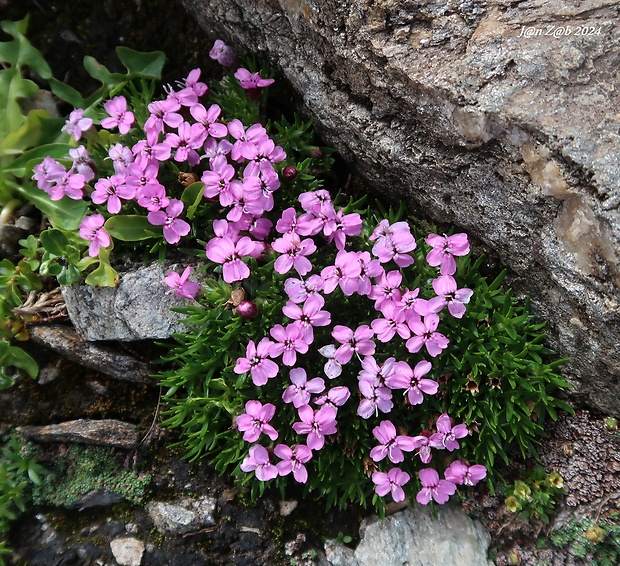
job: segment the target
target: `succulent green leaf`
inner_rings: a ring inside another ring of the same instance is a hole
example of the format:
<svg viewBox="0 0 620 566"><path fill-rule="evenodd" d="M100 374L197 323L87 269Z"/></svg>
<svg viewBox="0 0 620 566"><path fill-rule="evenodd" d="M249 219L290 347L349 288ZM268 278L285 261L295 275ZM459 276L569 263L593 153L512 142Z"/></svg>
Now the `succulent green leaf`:
<svg viewBox="0 0 620 566"><path fill-rule="evenodd" d="M166 59L165 55L162 51L146 52L142 52L134 50L124 46L117 46L116 52L120 60L130 73L137 77L161 80L161 72Z"/></svg>
<svg viewBox="0 0 620 566"><path fill-rule="evenodd" d="M145 216L133 215L117 215L108 219L104 225L105 230L114 238L123 241L139 241L148 239L153 237L153 226Z"/></svg>
<svg viewBox="0 0 620 566"><path fill-rule="evenodd" d="M76 230L87 211L88 205L85 201L80 201L74 200L64 197L57 201L52 201L48 195L43 191L35 187L23 185L17 188L17 191L46 215L53 227L64 230Z"/></svg>

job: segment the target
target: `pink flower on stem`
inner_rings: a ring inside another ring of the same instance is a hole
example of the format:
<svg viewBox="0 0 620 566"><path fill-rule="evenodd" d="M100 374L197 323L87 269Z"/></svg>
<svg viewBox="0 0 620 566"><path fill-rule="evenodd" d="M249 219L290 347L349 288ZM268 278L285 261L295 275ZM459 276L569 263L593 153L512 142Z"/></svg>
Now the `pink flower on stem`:
<svg viewBox="0 0 620 566"><path fill-rule="evenodd" d="M268 381L268 379L275 377L279 370L278 365L268 358L269 354L269 350L273 343L269 339L265 337L256 345L251 339L246 347L246 357L242 357L237 359L234 372L238 374L242 374L250 371L253 383L258 386L264 386Z"/></svg>
<svg viewBox="0 0 620 566"><path fill-rule="evenodd" d="M350 390L345 386L336 386L338 387L333 387L325 394L315 399L314 403L319 406L322 406L328 404L333 406L336 408L343 406L350 397Z"/></svg>
<svg viewBox="0 0 620 566"><path fill-rule="evenodd" d="M74 172L70 170L63 175L59 180L52 181L48 188L44 189L50 197L50 200L56 201L66 196L74 200L82 200L84 193L84 187L86 183L86 178L82 175Z"/></svg>
<svg viewBox="0 0 620 566"><path fill-rule="evenodd" d="M246 413L237 416L236 423L239 430L243 432L243 440L251 443L256 441L262 433L266 434L273 442L278 438L278 432L268 423L273 418L276 408L274 405L269 403L262 405L260 401L252 400L246 403L245 407Z"/></svg>
<svg viewBox="0 0 620 566"><path fill-rule="evenodd" d="M269 86L275 82L275 80L270 78L268 79L262 78L258 72L252 73L244 68L239 68L234 75L239 81L242 88L246 90L250 91Z"/></svg>
<svg viewBox="0 0 620 566"><path fill-rule="evenodd" d="M191 124L187 122L183 122L177 127L178 134L171 132L167 134L164 142L172 148L176 150L172 158L178 162L186 162L195 167L200 161L200 157L196 150L201 148L207 136L207 132L201 123L197 123Z"/></svg>
<svg viewBox="0 0 620 566"><path fill-rule="evenodd" d="M378 412L389 413L393 407L392 394L389 388L382 385L379 380L360 379L358 383L360 392L363 397L357 409L357 414L362 418L367 419L374 415L378 417Z"/></svg>
<svg viewBox="0 0 620 566"><path fill-rule="evenodd" d="M427 465L432 459L432 452L429 439L431 435L430 431L424 430L419 436L413 437L414 448L421 461Z"/></svg>
<svg viewBox="0 0 620 566"><path fill-rule="evenodd" d="M203 125L210 137L217 138L224 138L228 133L228 129L226 125L221 123L216 122L221 113L221 107L216 104L211 105L208 110L201 104L196 104L190 108L190 112L193 118Z"/></svg>
<svg viewBox="0 0 620 566"><path fill-rule="evenodd" d="M303 303L311 296L318 294L323 288L324 283L322 278L319 275L315 274L304 280L293 278L289 278L285 281L284 286L285 291L291 301L295 303Z"/></svg>
<svg viewBox="0 0 620 566"><path fill-rule="evenodd" d="M168 97L167 99L153 102L148 105L148 109L150 113L149 118L145 121L144 129L147 135L156 136L164 131L166 125L172 128L177 128L183 121L182 115L177 112L180 108L180 103L176 100Z"/></svg>
<svg viewBox="0 0 620 566"><path fill-rule="evenodd" d="M307 299L301 307L290 301L286 303L282 310L284 314L302 328L304 334L304 339L310 344L313 340L313 327L328 326L331 322L331 314L327 311L320 309L325 305L325 301L321 295L313 295Z"/></svg>
<svg viewBox="0 0 620 566"><path fill-rule="evenodd" d="M69 149L69 154L73 161L73 167L77 172L79 174L83 175L86 183L87 183L94 179L96 168L86 149L83 145L77 146L79 147Z"/></svg>
<svg viewBox="0 0 620 566"><path fill-rule="evenodd" d="M374 334L373 330L367 325L361 325L354 331L347 327L340 325L336 325L332 332L332 337L342 345L337 350L335 356L335 360L342 365L348 363L355 353L359 357L360 355L365 356L374 354L376 348L375 344L371 339Z"/></svg>
<svg viewBox="0 0 620 566"><path fill-rule="evenodd" d="M188 281L191 271L191 267L187 266L180 277L177 272L170 272L164 279L165 284L175 290L176 296L180 298L182 297L193 300L201 289L201 285L192 281Z"/></svg>
<svg viewBox="0 0 620 566"><path fill-rule="evenodd" d="M293 267L301 277L312 271L312 265L310 261L306 256L312 255L316 250L316 246L310 237L302 241L298 235L294 233L284 234L284 235L273 242L272 247L275 251L281 254L274 263L274 269L281 274L285 274Z"/></svg>
<svg viewBox="0 0 620 566"><path fill-rule="evenodd" d="M39 189L49 192L52 188L52 184L63 178L67 172L66 168L61 164L49 156L43 159L42 162L37 165L33 168L33 174L32 179L36 181Z"/></svg>
<svg viewBox="0 0 620 566"><path fill-rule="evenodd" d="M168 243L175 244L179 242L181 238L189 233L191 228L187 222L179 218L183 210L184 206L182 201L177 199L171 199L165 210L161 210L150 212L147 217L148 221L153 225L158 225L163 226L163 233L164 237Z"/></svg>
<svg viewBox="0 0 620 566"><path fill-rule="evenodd" d="M136 191L135 187L128 186L125 182L126 177L118 175L113 175L109 178L101 178L95 183L94 190L91 196L93 203L98 204L106 204L108 212L112 214L117 214L121 209L123 203L122 200L129 200L134 198Z"/></svg>
<svg viewBox="0 0 620 566"><path fill-rule="evenodd" d="M319 349L319 353L324 357L328 359L324 367L324 372L329 379L334 379L339 376L342 372L342 365L335 359L337 348L332 344L323 347Z"/></svg>
<svg viewBox="0 0 620 566"><path fill-rule="evenodd" d="M467 234L463 233L459 233L451 236L431 234L426 237L425 242L433 248L425 257L430 266L440 266L440 275L453 275L456 271L456 267L455 256L464 256L468 254L470 250Z"/></svg>
<svg viewBox="0 0 620 566"><path fill-rule="evenodd" d="M398 309L397 304L387 301L382 304L381 311L383 318L377 318L371 322L371 327L377 338L381 342L389 342L397 332L402 339L409 339L411 332L406 320L405 313Z"/></svg>
<svg viewBox="0 0 620 566"><path fill-rule="evenodd" d="M430 313L421 320L411 319L408 324L415 335L406 342L406 346L410 353L417 353L424 345L430 356L435 357L440 354L449 345L449 339L442 334L436 331L439 324L439 318L436 314Z"/></svg>
<svg viewBox="0 0 620 566"><path fill-rule="evenodd" d="M201 72L200 68L197 68L190 71L186 79L185 79L177 83L184 89L189 89L193 90L197 97L200 97L207 93L208 87L205 83L199 81Z"/></svg>
<svg viewBox="0 0 620 566"><path fill-rule="evenodd" d="M269 453L266 448L260 445L254 445L249 450L249 454L243 461L240 466L240 469L245 472L249 472L254 471L257 479L261 481L268 481L278 476L278 471L276 466L271 463Z"/></svg>
<svg viewBox="0 0 620 566"><path fill-rule="evenodd" d="M226 157L222 156L216 156L211 163L211 170L204 171L200 180L205 184L204 193L205 198L214 198L218 196L221 206L228 206L233 203L231 187L231 182L235 175L235 170L233 166L228 163Z"/></svg>
<svg viewBox="0 0 620 566"><path fill-rule="evenodd" d="M437 313L447 306L450 314L456 318L462 318L466 311L466 306L474 292L469 288L458 289L457 284L453 277L449 275L443 275L433 280L432 285L437 296L429 300L427 304L429 312L433 313Z"/></svg>
<svg viewBox="0 0 620 566"><path fill-rule="evenodd" d="M206 252L207 258L214 262L223 264L222 271L223 278L225 282L230 283L246 279L250 274L250 268L242 261L242 257L251 255L254 250L254 243L249 237L245 236L234 242L230 237L226 236L222 238L214 238L209 241L206 246Z"/></svg>
<svg viewBox="0 0 620 566"><path fill-rule="evenodd" d="M339 282L340 287L345 295L350 296L356 293L364 296L369 295L372 289L372 283L371 279L379 276L385 272L378 260L372 259L370 253L366 252L350 252L355 255L360 267L359 274L355 277L343 277Z"/></svg>
<svg viewBox="0 0 620 566"><path fill-rule="evenodd" d="M131 111L127 111L127 102L124 96L117 96L112 99L105 102L103 107L110 117L106 118L101 121L101 126L106 129L111 129L118 127L119 132L122 134L128 133L135 119L134 115Z"/></svg>
<svg viewBox="0 0 620 566"><path fill-rule="evenodd" d="M308 477L308 473L304 465L312 458L312 451L307 445L297 445L292 447L282 444L278 444L274 449L274 454L283 460L278 462L276 466L280 476L285 476L292 472L295 480L300 483L306 483Z"/></svg>
<svg viewBox="0 0 620 566"><path fill-rule="evenodd" d="M372 430L374 436L381 444L375 447L371 450L370 455L373 461L377 462L382 460L387 456L392 463L399 463L404 461L404 456L403 451L410 452L415 449L415 445L411 437L404 435L398 435L395 427L390 420L385 420Z"/></svg>
<svg viewBox="0 0 620 566"><path fill-rule="evenodd" d="M383 364L379 365L373 356L365 356L362 361L362 369L358 375L358 380L369 380L372 382L378 381L380 386L385 387L389 379L394 373L395 364L396 364L395 358L391 357L384 361Z"/></svg>
<svg viewBox="0 0 620 566"><path fill-rule="evenodd" d="M416 244L415 239L411 233L408 222L398 222L390 226L387 220L382 220L370 238L371 241L376 240L372 250L373 255L378 258L381 263L385 263L392 260L400 267L408 267L414 263L414 258L408 253L416 249Z"/></svg>
<svg viewBox="0 0 620 566"><path fill-rule="evenodd" d="M299 434L308 434L307 441L308 447L313 450L319 450L323 448L325 441L325 436L337 433L337 420L336 422L337 409L330 405L325 405L320 409L315 411L308 405L304 405L298 409L299 416L302 422L293 423L293 429Z"/></svg>
<svg viewBox="0 0 620 566"><path fill-rule="evenodd" d="M217 61L217 62L226 67L229 67L235 64L236 60L236 57L233 49L221 40L217 39L209 53L210 58Z"/></svg>
<svg viewBox="0 0 620 566"><path fill-rule="evenodd" d="M379 278L375 280L375 285L373 285L369 294L368 295L369 298L375 300L375 309L379 311L385 302L393 302L398 303L402 297L402 293L399 288L402 281L402 272L394 270L387 273L381 274Z"/></svg>
<svg viewBox="0 0 620 566"><path fill-rule="evenodd" d="M307 380L307 375L305 370L301 368L295 368L290 371L290 380L292 383L283 393L282 398L285 403L292 403L296 409L304 405L308 405L311 398L311 394L321 393L325 388L325 384L323 379L318 377Z"/></svg>
<svg viewBox="0 0 620 566"><path fill-rule="evenodd" d="M276 342L270 346L269 354L271 358L275 358L282 355L282 364L290 367L295 365L297 358L297 352L304 354L308 352L309 344L304 338L302 329L294 324L287 325L286 328L277 323L270 331L271 335Z"/></svg>
<svg viewBox="0 0 620 566"><path fill-rule="evenodd" d="M321 273L321 277L324 282L323 293L328 294L334 291L336 287L340 285L341 289L346 281L353 279L357 280L360 276L362 267L358 257L357 253L353 252L339 251L336 256L335 261L333 266L328 266L323 269Z"/></svg>
<svg viewBox="0 0 620 566"><path fill-rule="evenodd" d="M99 254L99 250L102 246L105 248L109 246L112 240L103 227L105 220L101 214L94 214L83 219L79 226L79 236L86 240L91 242L89 246L89 257L95 257Z"/></svg>
<svg viewBox="0 0 620 566"><path fill-rule="evenodd" d="M408 400L411 405L418 405L424 402L423 393L430 395L436 394L439 386L437 382L432 380L423 378L431 369L431 364L424 360L417 363L413 371L408 363L403 361L397 362L394 368L394 372L387 381L387 385L392 389L405 389L404 394L408 395Z"/></svg>
<svg viewBox="0 0 620 566"><path fill-rule="evenodd" d="M167 207L169 205L170 201L166 194L164 186L159 183L149 183L145 186L140 188L136 193L137 201L140 206L151 212L155 212Z"/></svg>
<svg viewBox="0 0 620 566"><path fill-rule="evenodd" d="M337 249L342 250L344 249L347 236L357 236L361 234L362 226L362 220L360 215L355 213L344 215L341 208L335 214L334 218L327 221L323 229L323 232L327 238L328 243L334 241Z"/></svg>
<svg viewBox="0 0 620 566"><path fill-rule="evenodd" d="M468 435L468 430L466 424L460 424L453 427L452 423L453 423L452 419L448 414L444 413L437 419L436 424L438 432L434 434L430 437L430 446L439 449L446 449L451 452L459 448L460 446L457 439L463 438Z"/></svg>
<svg viewBox="0 0 620 566"><path fill-rule="evenodd" d="M487 473L486 466L477 464L470 466L458 460L456 460L450 464L450 465L444 472L445 479L455 484L460 485L473 486L486 477Z"/></svg>
<svg viewBox="0 0 620 566"><path fill-rule="evenodd" d="M418 476L423 487L418 493L415 500L422 505L426 505L432 500L439 504L443 504L447 502L450 496L456 492L456 485L448 480L439 480L439 475L437 471L431 468L426 468L419 471Z"/></svg>
<svg viewBox="0 0 620 566"><path fill-rule="evenodd" d="M89 129L93 125L93 120L89 118L84 118L84 109L74 109L70 114L68 119L65 123L61 130L71 136L73 135L74 139L76 142L80 140L83 132Z"/></svg>
<svg viewBox="0 0 620 566"><path fill-rule="evenodd" d="M405 494L402 488L410 479L410 475L399 468L391 468L387 473L381 472L374 472L372 475L372 481L376 484L375 491L379 496L384 496L391 492L394 501L399 502L405 500Z"/></svg>

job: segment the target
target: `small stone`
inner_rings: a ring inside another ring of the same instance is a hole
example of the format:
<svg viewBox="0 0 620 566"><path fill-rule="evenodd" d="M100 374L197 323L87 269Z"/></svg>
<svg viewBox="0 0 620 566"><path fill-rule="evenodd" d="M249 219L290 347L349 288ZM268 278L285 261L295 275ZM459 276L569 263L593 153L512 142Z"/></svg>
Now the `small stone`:
<svg viewBox="0 0 620 566"><path fill-rule="evenodd" d="M110 542L110 547L113 555L119 566L140 566L145 549L145 544L141 541L132 537L125 537L115 539Z"/></svg>
<svg viewBox="0 0 620 566"><path fill-rule="evenodd" d="M170 502L150 502L146 507L147 511L154 523L157 530L161 533L183 534L189 532L198 530L206 526L215 525L214 515L217 503L215 499L206 497L196 499L184 498L180 498Z"/></svg>
<svg viewBox="0 0 620 566"><path fill-rule="evenodd" d="M59 442L76 443L123 448L129 449L137 446L139 439L138 430L136 425L117 420L110 419L96 420L81 419L73 421L69 421L57 424L42 426L26 426L20 427L16 430L28 439L41 442Z"/></svg>
<svg viewBox="0 0 620 566"><path fill-rule="evenodd" d="M288 501L280 501L279 508L280 506L280 514L283 516L288 516L296 509L298 505L298 501L292 500Z"/></svg>

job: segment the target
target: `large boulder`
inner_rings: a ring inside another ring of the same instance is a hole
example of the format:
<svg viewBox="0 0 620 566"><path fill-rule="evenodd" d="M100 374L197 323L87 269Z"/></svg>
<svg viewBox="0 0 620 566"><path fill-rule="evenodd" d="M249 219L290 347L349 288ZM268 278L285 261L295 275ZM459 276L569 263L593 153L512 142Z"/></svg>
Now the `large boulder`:
<svg viewBox="0 0 620 566"><path fill-rule="evenodd" d="M620 270L618 262L620 235L620 98L617 93L620 70L620 7L615 0L525 0L214 0L183 0L187 9L208 33L268 57L288 78L324 136L363 176L381 191L409 201L420 214L467 231L485 251L493 252L511 271L509 283L516 292L531 296L536 314L548 320L552 346L572 360L565 370L574 385L573 401L609 413L617 413L620 402Z"/></svg>

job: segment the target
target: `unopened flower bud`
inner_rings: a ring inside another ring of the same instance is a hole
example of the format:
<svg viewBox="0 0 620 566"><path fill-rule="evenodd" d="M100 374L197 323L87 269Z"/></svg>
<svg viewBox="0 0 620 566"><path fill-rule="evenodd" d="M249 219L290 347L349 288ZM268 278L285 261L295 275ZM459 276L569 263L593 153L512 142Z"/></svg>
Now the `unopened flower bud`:
<svg viewBox="0 0 620 566"><path fill-rule="evenodd" d="M292 179L296 177L298 173L298 171L295 166L290 165L285 167L282 171L282 175L286 178L288 179Z"/></svg>
<svg viewBox="0 0 620 566"><path fill-rule="evenodd" d="M315 148L310 149L310 155L312 158L316 158L319 159L323 157L323 153L322 152L318 147L313 147Z"/></svg>
<svg viewBox="0 0 620 566"><path fill-rule="evenodd" d="M248 319L255 318L258 314L258 306L253 301L247 300L243 300L237 307L237 313L244 318Z"/></svg>

